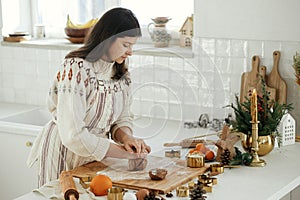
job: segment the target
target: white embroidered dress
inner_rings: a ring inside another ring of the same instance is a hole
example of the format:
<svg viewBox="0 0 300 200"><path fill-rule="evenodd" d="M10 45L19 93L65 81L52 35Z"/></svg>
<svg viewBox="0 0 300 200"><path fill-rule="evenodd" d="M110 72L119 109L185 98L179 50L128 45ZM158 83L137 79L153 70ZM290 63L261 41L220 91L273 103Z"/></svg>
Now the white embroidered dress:
<svg viewBox="0 0 300 200"><path fill-rule="evenodd" d="M52 120L47 124L39 135L34 144L27 162L30 167L38 160L39 178L39 187L49 181L57 179L62 170L69 170L86 163L96 160L100 161L104 158L110 143L108 136L114 139L114 134L118 127L126 126L132 129L132 115L130 111L130 98L129 94L130 80L127 76L118 80L112 80L111 78L114 74L113 63L108 63L101 60L91 63L79 58L71 58L64 61L49 91L48 107L52 115Z"/></svg>

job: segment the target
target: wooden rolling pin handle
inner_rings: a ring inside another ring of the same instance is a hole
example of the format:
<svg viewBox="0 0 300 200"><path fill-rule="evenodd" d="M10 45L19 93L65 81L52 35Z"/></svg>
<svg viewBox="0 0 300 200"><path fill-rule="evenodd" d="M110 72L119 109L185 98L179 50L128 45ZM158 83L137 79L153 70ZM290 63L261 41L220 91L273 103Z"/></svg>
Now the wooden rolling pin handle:
<svg viewBox="0 0 300 200"><path fill-rule="evenodd" d="M79 195L78 191L73 189L70 189L66 191L64 195L65 200L77 200L79 199Z"/></svg>
<svg viewBox="0 0 300 200"><path fill-rule="evenodd" d="M62 171L59 178L61 187L62 187L62 191L64 195L64 199L67 200L78 200L79 198L79 194L77 190L74 182L73 177L71 173L66 171Z"/></svg>
<svg viewBox="0 0 300 200"><path fill-rule="evenodd" d="M180 143L164 143L163 146L167 147L180 146L181 146Z"/></svg>

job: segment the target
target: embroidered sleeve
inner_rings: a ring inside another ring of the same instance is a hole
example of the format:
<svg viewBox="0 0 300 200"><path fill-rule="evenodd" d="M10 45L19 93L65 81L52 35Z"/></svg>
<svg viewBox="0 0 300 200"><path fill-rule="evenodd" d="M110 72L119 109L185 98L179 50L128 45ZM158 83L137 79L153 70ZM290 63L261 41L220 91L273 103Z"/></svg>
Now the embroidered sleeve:
<svg viewBox="0 0 300 200"><path fill-rule="evenodd" d="M131 106L132 100L130 87L130 83L131 83L129 78L128 77L125 81L125 82L127 86L122 92L123 92L123 104L124 106L122 111L120 115L117 120L113 123L111 127L111 131L112 139L115 140L115 138L114 136L117 129L121 127L127 127L131 129L132 130L133 113L132 113L130 108ZM117 140L116 142L118 142ZM132 134L132 131L131 132Z"/></svg>
<svg viewBox="0 0 300 200"><path fill-rule="evenodd" d="M93 156L97 160L101 160L104 158L109 147L109 142L106 138L98 137L96 135L89 133L84 120L87 108L86 96L87 96L92 87L89 81L89 70L83 66L85 61L72 58L74 59L67 59L63 65L62 69L57 74L56 80L57 89L56 87L57 95L57 119L56 121L61 139L63 144L72 151L80 156L87 157Z"/></svg>

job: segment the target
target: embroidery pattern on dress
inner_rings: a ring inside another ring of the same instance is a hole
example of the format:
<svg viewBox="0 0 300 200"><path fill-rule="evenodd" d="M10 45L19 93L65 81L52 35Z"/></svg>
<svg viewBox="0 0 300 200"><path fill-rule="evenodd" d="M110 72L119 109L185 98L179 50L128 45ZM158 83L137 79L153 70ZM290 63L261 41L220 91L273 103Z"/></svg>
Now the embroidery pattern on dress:
<svg viewBox="0 0 300 200"><path fill-rule="evenodd" d="M57 80L59 83L60 79L60 71L58 71L57 76Z"/></svg>
<svg viewBox="0 0 300 200"><path fill-rule="evenodd" d="M63 81L66 75L66 70L64 69L62 77L62 81Z"/></svg>
<svg viewBox="0 0 300 200"><path fill-rule="evenodd" d="M72 79L73 71L72 73L72 68L70 68L68 75L68 79L71 80Z"/></svg>
<svg viewBox="0 0 300 200"><path fill-rule="evenodd" d="M76 76L77 85L78 84L79 84L81 80L81 75L80 71L79 71Z"/></svg>

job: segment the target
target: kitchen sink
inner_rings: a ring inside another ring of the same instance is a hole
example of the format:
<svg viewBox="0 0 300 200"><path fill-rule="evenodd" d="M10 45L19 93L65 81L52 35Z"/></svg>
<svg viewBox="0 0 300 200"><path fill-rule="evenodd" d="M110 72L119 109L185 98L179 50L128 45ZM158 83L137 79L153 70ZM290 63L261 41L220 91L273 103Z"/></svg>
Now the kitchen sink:
<svg viewBox="0 0 300 200"><path fill-rule="evenodd" d="M33 110L32 110L25 112L19 113L0 119L0 121L9 122L18 124L22 124L38 126L43 126L51 119L51 115L49 111L45 109L41 108Z"/></svg>
<svg viewBox="0 0 300 200"><path fill-rule="evenodd" d="M49 122L51 118L51 115L49 111L44 108L38 108L36 109L17 113L1 118L0 119L0 130L1 132L18 134L35 136L39 133L40 133L45 124Z"/></svg>

